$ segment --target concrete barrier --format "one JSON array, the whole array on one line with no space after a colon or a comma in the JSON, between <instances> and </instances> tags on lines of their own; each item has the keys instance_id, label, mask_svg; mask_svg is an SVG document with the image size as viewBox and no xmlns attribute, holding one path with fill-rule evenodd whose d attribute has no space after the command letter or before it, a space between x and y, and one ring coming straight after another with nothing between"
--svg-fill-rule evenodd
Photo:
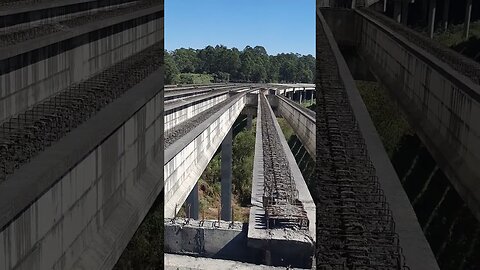
<instances>
[{"instance_id":1,"label":"concrete barrier","mask_svg":"<svg viewBox=\"0 0 480 270\"><path fill-rule=\"evenodd\" d=\"M286 119L286 120L293 129L295 133L298 137L307 151L314 160L316 156L316 143L315 145L316 128L315 113L305 108L300 108L300 106L294 102L284 97L277 95L278 101L278 110L281 116ZM305 112L306 110L310 111L310 114Z\"/></svg>"}]
</instances>

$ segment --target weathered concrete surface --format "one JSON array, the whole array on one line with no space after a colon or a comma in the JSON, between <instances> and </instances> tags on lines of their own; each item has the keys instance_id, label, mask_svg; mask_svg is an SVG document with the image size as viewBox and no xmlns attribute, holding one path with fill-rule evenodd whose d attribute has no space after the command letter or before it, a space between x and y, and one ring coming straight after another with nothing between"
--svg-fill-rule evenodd
<instances>
[{"instance_id":1,"label":"weathered concrete surface","mask_svg":"<svg viewBox=\"0 0 480 270\"><path fill-rule=\"evenodd\" d=\"M289 124L293 129L295 133L298 137L307 151L314 160L316 156L316 129L315 112L314 112L302 107L294 102L287 99L287 98L277 95L278 101L278 110L280 114ZM309 110L309 113L305 112Z\"/></svg>"},{"instance_id":2,"label":"weathered concrete surface","mask_svg":"<svg viewBox=\"0 0 480 270\"><path fill-rule=\"evenodd\" d=\"M349 100L367 147L368 154L375 168L380 183L390 207L396 225L395 230L399 236L400 244L403 249L407 266L411 269L439 269L436 260L422 231L414 211L385 150L355 83L348 69L348 67L337 45L333 33L337 29L333 26L332 32L323 16L323 10L318 9L317 12L317 27L322 27L328 38L333 52L337 61L340 77L341 77L348 95ZM328 15L335 15L332 11Z\"/></svg>"},{"instance_id":3,"label":"weathered concrete surface","mask_svg":"<svg viewBox=\"0 0 480 270\"><path fill-rule=\"evenodd\" d=\"M81 81L102 70L162 40L163 20L159 17L146 23L133 27L123 22L133 19L132 14L126 17L114 18L109 21L114 25L122 26L124 30L117 33L91 42L60 53L47 59L32 63L12 71L0 72L0 122L11 116L16 114L62 90L73 83ZM64 33L55 33L55 36L47 36L10 47L0 49L0 65L5 65L0 70L6 69L9 58L23 56L18 59L30 59L29 54L38 53L38 49L45 50L47 46L54 44L60 45L55 50L64 49L60 44L68 39L106 27L111 24L95 22L95 23L72 29ZM158 13L159 8L153 8L149 12L142 11L137 14L145 16Z\"/></svg>"},{"instance_id":4,"label":"weathered concrete surface","mask_svg":"<svg viewBox=\"0 0 480 270\"><path fill-rule=\"evenodd\" d=\"M7 10L0 10L0 31L17 31L35 27L46 24L52 24L60 21L72 19L81 16L92 15L102 11L106 11L131 6L135 4L135 0L127 0L119 1L116 3L104 1L100 5L98 0L94 1L76 0L78 1L64 1L67 3L58 3L58 2L51 6L39 4L34 4L29 7L17 8L11 8ZM70 9L69 5L76 5L76 9ZM79 6L83 6L81 10Z\"/></svg>"},{"instance_id":5,"label":"weathered concrete surface","mask_svg":"<svg viewBox=\"0 0 480 270\"><path fill-rule=\"evenodd\" d=\"M266 259L271 265L293 265L299 267L311 267L316 237L315 222L315 205L293 155L284 137L281 129L271 108L269 109L274 120L274 124L280 138L281 143L287 157L288 163L295 182L295 186L299 193L298 198L302 203L308 217L309 223L309 230L274 229L267 229L264 218L265 214L263 207L264 183L264 178L263 143L261 125L262 118L259 105L257 115L255 151L252 185L251 202L252 205L250 209L248 231L248 246L254 248L271 252Z\"/></svg>"},{"instance_id":6,"label":"weathered concrete surface","mask_svg":"<svg viewBox=\"0 0 480 270\"><path fill-rule=\"evenodd\" d=\"M382 84L386 85L392 95L398 102L406 114L410 123L455 188L466 202L476 217L480 220L480 154L480 86L454 70L442 61L389 29L375 20L358 11L357 16L362 26L361 37L359 44L360 53Z\"/></svg>"},{"instance_id":7,"label":"weathered concrete surface","mask_svg":"<svg viewBox=\"0 0 480 270\"><path fill-rule=\"evenodd\" d=\"M252 270L285 269L285 267L274 267L270 266L253 264L238 262L230 260L213 259L209 258L196 257L180 255L170 254L165 254L164 258L165 268L167 270L231 270L235 269L242 270ZM293 270L297 270L300 268L287 268Z\"/></svg>"},{"instance_id":8,"label":"weathered concrete surface","mask_svg":"<svg viewBox=\"0 0 480 270\"><path fill-rule=\"evenodd\" d=\"M233 168L232 163L233 159L233 153L232 149L233 143L233 126L227 133L221 144L221 219L227 221L231 221L233 217L232 208L231 206L232 202L232 188Z\"/></svg>"},{"instance_id":9,"label":"weathered concrete surface","mask_svg":"<svg viewBox=\"0 0 480 270\"><path fill-rule=\"evenodd\" d=\"M179 211L181 206L220 145L226 135L245 106L246 98L246 92L237 96L220 110L214 114L206 121L201 124L180 139L179 139L165 150L165 162L164 166L165 186L165 200L164 217L171 218Z\"/></svg>"},{"instance_id":10,"label":"weathered concrete surface","mask_svg":"<svg viewBox=\"0 0 480 270\"><path fill-rule=\"evenodd\" d=\"M165 240L164 249L166 253L187 254L198 256L239 261L250 261L254 251L247 248L247 233L246 224L239 222L230 222L224 221L206 220L202 222L194 219L183 219L179 218L174 221L169 220L165 220L164 230Z\"/></svg>"},{"instance_id":11,"label":"weathered concrete surface","mask_svg":"<svg viewBox=\"0 0 480 270\"><path fill-rule=\"evenodd\" d=\"M163 187L163 151L163 69L160 69L110 104L93 117L37 156L0 185L0 269L109 269L113 266Z\"/></svg>"},{"instance_id":12,"label":"weathered concrete surface","mask_svg":"<svg viewBox=\"0 0 480 270\"><path fill-rule=\"evenodd\" d=\"M224 92L213 94L205 94L197 96L193 96L185 99L181 102L175 102L174 104L171 102L165 104L165 114L164 118L165 128L165 133L167 134L169 130L181 123L216 105L229 98L230 96L227 90L226 92Z\"/></svg>"}]
</instances>

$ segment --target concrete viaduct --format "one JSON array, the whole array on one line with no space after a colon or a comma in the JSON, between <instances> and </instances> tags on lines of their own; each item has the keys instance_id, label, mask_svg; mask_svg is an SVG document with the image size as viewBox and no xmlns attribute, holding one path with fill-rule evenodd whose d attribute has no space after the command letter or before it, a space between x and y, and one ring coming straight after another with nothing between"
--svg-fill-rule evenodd
<instances>
[{"instance_id":1,"label":"concrete viaduct","mask_svg":"<svg viewBox=\"0 0 480 270\"><path fill-rule=\"evenodd\" d=\"M478 184L480 173L477 165L480 161L480 127L477 122L480 108L479 64L434 42L429 38L405 27L399 14L402 1L395 1L395 19L388 18L371 8L367 9L354 5L355 9L335 8L318 8L317 16L317 106L328 108L328 98L332 98L331 89L343 89L349 104L346 109L353 112L356 124L362 135L370 159L375 169L375 173L392 214L404 258L403 265L412 269L438 269L437 263L419 225L415 214L397 176L384 152L381 142L369 117L346 62L340 51L339 46L353 48L378 81L388 89L391 95L405 112L410 123L449 180L477 218L480 219L480 191ZM329 163L320 152L325 146L321 144L323 140L318 128L329 130L328 126L323 126L317 110L317 167ZM435 7L430 6L431 21L430 36L432 35L435 18ZM466 33L470 18L471 2L467 1ZM330 177L327 171L316 174L322 184L325 177ZM317 245L321 245L322 234L317 232ZM403 8L403 15L407 14L409 1L405 1L407 8ZM327 110L325 118L328 123L329 117ZM317 219L317 229L322 226ZM337 68L331 73L332 65ZM334 86L335 78L339 86ZM318 98L324 98L323 104ZM328 140L328 131L324 140ZM321 206L317 202L317 210Z\"/></svg>"},{"instance_id":2,"label":"concrete viaduct","mask_svg":"<svg viewBox=\"0 0 480 270\"><path fill-rule=\"evenodd\" d=\"M206 257L218 258L277 266L294 265L298 267L311 267L315 240L315 206L299 168L274 115L280 115L286 119L300 139L310 155L315 156L315 113L301 106L287 97L294 97L297 101L314 96L314 85L292 84L259 85L255 84L218 84L187 87L168 87L165 93L166 102L165 107L165 164L164 168L165 182L165 249L167 253L191 253ZM252 128L252 119L256 116L256 132L255 153L252 184L252 205L248 224L242 225L237 222L232 222L232 142L233 124L240 114L247 114L247 128ZM219 147L221 151L221 213L218 221L199 220L198 191L197 181ZM284 157L285 165L282 170L288 170L291 187L284 187L290 193L296 193L294 209L291 213L279 213L268 209L277 207L266 199L265 190L268 190L270 175L274 175L279 169L269 168L272 156L265 154L272 150L264 142L275 142L275 152ZM176 218L176 214L185 202L187 206L187 222ZM248 251L257 250L265 254L260 258L253 258ZM203 235L200 240L192 244L194 235ZM300 230L287 230L293 224ZM285 229L278 229L273 224L281 224ZM278 175L277 182L286 177ZM175 261L180 265L180 259L175 257ZM226 246L230 246L229 251L225 251ZM284 230L290 231L287 237ZM280 201L279 197L270 199ZM172 263L172 267L178 264Z\"/></svg>"},{"instance_id":3,"label":"concrete viaduct","mask_svg":"<svg viewBox=\"0 0 480 270\"><path fill-rule=\"evenodd\" d=\"M66 0L23 4L16 1L2 2L0 10L0 269L111 269L114 265L163 187L163 69L162 65L164 8L160 1L142 0Z\"/></svg>"}]
</instances>

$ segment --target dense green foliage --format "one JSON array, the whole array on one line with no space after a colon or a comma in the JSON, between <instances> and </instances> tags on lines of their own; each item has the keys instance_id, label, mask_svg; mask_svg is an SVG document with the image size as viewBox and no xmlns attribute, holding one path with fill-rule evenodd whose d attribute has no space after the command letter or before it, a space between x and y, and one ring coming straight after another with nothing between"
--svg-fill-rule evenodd
<instances>
[{"instance_id":1,"label":"dense green foliage","mask_svg":"<svg viewBox=\"0 0 480 270\"><path fill-rule=\"evenodd\" d=\"M250 203L251 191L251 183L252 177L254 156L255 144L255 133L253 127L252 130L246 130L239 133L235 138L233 145L233 179L234 191L238 196L240 200L241 205L244 206L248 205Z\"/></svg>"},{"instance_id":2,"label":"dense green foliage","mask_svg":"<svg viewBox=\"0 0 480 270\"><path fill-rule=\"evenodd\" d=\"M374 82L357 81L357 86L364 102L374 123L378 133L382 141L386 151L390 158L392 158L394 154L398 149L400 147L402 138L407 135L413 135L414 131L409 124L397 105L390 99L386 90L380 87L378 83Z\"/></svg>"},{"instance_id":3,"label":"dense green foliage","mask_svg":"<svg viewBox=\"0 0 480 270\"><path fill-rule=\"evenodd\" d=\"M114 268L114 270L147 269L163 269L164 259L163 250L164 234L163 229L164 219L163 215L164 207L164 196L162 191L151 209L125 249Z\"/></svg>"},{"instance_id":4,"label":"dense green foliage","mask_svg":"<svg viewBox=\"0 0 480 270\"><path fill-rule=\"evenodd\" d=\"M252 130L246 130L245 128L239 129L238 133L234 135L232 149L233 153L232 158L232 173L233 193L235 198L238 199L237 203L241 206L246 206L250 203L251 187L255 142L255 129L253 126ZM200 178L199 183L199 187L203 195L200 199L200 213L207 212L209 207L214 207L218 204L221 192L221 148L209 163Z\"/></svg>"},{"instance_id":5,"label":"dense green foliage","mask_svg":"<svg viewBox=\"0 0 480 270\"><path fill-rule=\"evenodd\" d=\"M439 42L446 46L451 47L458 45L466 41L464 38L464 27L463 23L458 25L450 25L446 32L442 30L444 29L438 28L433 39ZM480 21L471 23L470 34L471 39L476 39L480 38Z\"/></svg>"},{"instance_id":6,"label":"dense green foliage","mask_svg":"<svg viewBox=\"0 0 480 270\"><path fill-rule=\"evenodd\" d=\"M248 82L294 82L313 83L315 68L315 58L310 55L306 56L292 53L284 53L273 56L268 54L264 47L258 46L253 47L247 46L241 51L236 48L228 48L222 45L218 45L214 47L209 46L203 49L187 49L183 48L177 49L171 52L165 51L165 84L179 84L182 73L210 74L215 82L239 81Z\"/></svg>"}]
</instances>

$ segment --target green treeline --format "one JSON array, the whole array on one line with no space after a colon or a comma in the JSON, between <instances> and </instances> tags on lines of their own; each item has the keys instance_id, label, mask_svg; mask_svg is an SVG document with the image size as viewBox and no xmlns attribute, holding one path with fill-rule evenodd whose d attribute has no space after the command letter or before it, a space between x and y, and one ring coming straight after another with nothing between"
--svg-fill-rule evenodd
<instances>
[{"instance_id":1,"label":"green treeline","mask_svg":"<svg viewBox=\"0 0 480 270\"><path fill-rule=\"evenodd\" d=\"M165 84L205 83L209 80L215 82L253 82L257 83L286 82L291 83L296 82L309 83L313 83L315 71L315 58L311 55L303 55L292 53L285 54L269 55L264 47L260 46L251 47L247 46L241 51L236 48L228 48L222 45L218 45L214 47L208 46L203 49L189 49L181 48L170 52L165 50ZM200 75L203 75L202 80L198 80Z\"/></svg>"}]
</instances>

